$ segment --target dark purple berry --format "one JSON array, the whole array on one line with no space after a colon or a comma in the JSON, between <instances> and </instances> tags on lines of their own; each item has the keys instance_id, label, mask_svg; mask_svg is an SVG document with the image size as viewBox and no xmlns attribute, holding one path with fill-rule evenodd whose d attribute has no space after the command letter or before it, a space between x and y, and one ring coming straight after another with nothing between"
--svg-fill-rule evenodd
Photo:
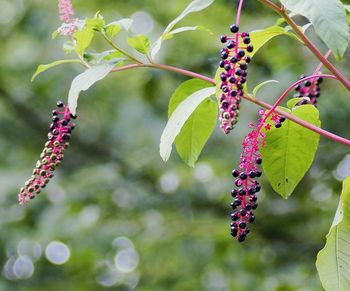
<instances>
[{"instance_id":1,"label":"dark purple berry","mask_svg":"<svg viewBox=\"0 0 350 291\"><path fill-rule=\"evenodd\" d=\"M243 172L242 173L241 172L239 176L241 180L246 180L247 178L247 174Z\"/></svg>"},{"instance_id":2,"label":"dark purple berry","mask_svg":"<svg viewBox=\"0 0 350 291\"><path fill-rule=\"evenodd\" d=\"M250 38L248 37L244 37L243 40L244 45L245 44L249 44L250 42Z\"/></svg>"},{"instance_id":3,"label":"dark purple berry","mask_svg":"<svg viewBox=\"0 0 350 291\"><path fill-rule=\"evenodd\" d=\"M239 242L243 242L245 240L246 236L245 234L241 234L240 236L239 234L238 241Z\"/></svg>"},{"instance_id":4,"label":"dark purple berry","mask_svg":"<svg viewBox=\"0 0 350 291\"><path fill-rule=\"evenodd\" d=\"M57 104L56 102L57 107L62 108L64 105L65 104L61 101L57 101Z\"/></svg>"},{"instance_id":5,"label":"dark purple berry","mask_svg":"<svg viewBox=\"0 0 350 291\"><path fill-rule=\"evenodd\" d=\"M235 24L234 24L230 26L230 31L233 33L237 33L239 31L239 27Z\"/></svg>"},{"instance_id":6,"label":"dark purple berry","mask_svg":"<svg viewBox=\"0 0 350 291\"><path fill-rule=\"evenodd\" d=\"M243 50L239 50L237 54L240 58L244 57L245 56L245 52Z\"/></svg>"},{"instance_id":7,"label":"dark purple berry","mask_svg":"<svg viewBox=\"0 0 350 291\"><path fill-rule=\"evenodd\" d=\"M240 173L239 174L239 170L238 172L235 168L232 172L232 176L234 177L238 177Z\"/></svg>"},{"instance_id":8,"label":"dark purple berry","mask_svg":"<svg viewBox=\"0 0 350 291\"><path fill-rule=\"evenodd\" d=\"M220 40L222 43L226 43L227 41L227 36L226 35L222 35L220 38Z\"/></svg>"},{"instance_id":9,"label":"dark purple berry","mask_svg":"<svg viewBox=\"0 0 350 291\"><path fill-rule=\"evenodd\" d=\"M254 178L256 177L256 173L254 171L250 171L249 173L249 177L253 179Z\"/></svg>"},{"instance_id":10,"label":"dark purple berry","mask_svg":"<svg viewBox=\"0 0 350 291\"><path fill-rule=\"evenodd\" d=\"M254 48L252 45L248 45L247 48L247 52L253 52Z\"/></svg>"},{"instance_id":11,"label":"dark purple berry","mask_svg":"<svg viewBox=\"0 0 350 291\"><path fill-rule=\"evenodd\" d=\"M241 222L238 224L239 228L244 229L246 227L246 223L242 221L243 222Z\"/></svg>"}]
</instances>

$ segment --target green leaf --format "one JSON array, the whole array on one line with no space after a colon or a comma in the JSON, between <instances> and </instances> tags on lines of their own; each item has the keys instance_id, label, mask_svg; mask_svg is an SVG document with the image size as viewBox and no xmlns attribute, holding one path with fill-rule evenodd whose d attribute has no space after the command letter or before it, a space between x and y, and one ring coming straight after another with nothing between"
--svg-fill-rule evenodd
<instances>
[{"instance_id":1,"label":"green leaf","mask_svg":"<svg viewBox=\"0 0 350 291\"><path fill-rule=\"evenodd\" d=\"M215 128L218 110L217 103L212 100L209 98L204 100L190 116L185 123L175 141L176 149L183 161L185 161L189 166L193 167L207 141ZM168 115L170 117L179 104L185 100L189 96L199 90L207 87L208 83L202 80L196 79L191 79L181 84L175 91L170 99Z\"/></svg>"},{"instance_id":2,"label":"green leaf","mask_svg":"<svg viewBox=\"0 0 350 291\"><path fill-rule=\"evenodd\" d=\"M308 101L310 101L310 98L306 97L301 97L303 98L293 98L287 101L287 106L290 110L291 109L294 107L295 107L295 105L305 99Z\"/></svg>"},{"instance_id":3,"label":"green leaf","mask_svg":"<svg viewBox=\"0 0 350 291\"><path fill-rule=\"evenodd\" d=\"M106 33L108 37L112 38L112 37L116 36L119 32L123 30L128 31L130 28L133 22L133 20L129 18L126 18L110 23L105 26L104 27Z\"/></svg>"},{"instance_id":4,"label":"green leaf","mask_svg":"<svg viewBox=\"0 0 350 291\"><path fill-rule=\"evenodd\" d=\"M262 47L270 40L275 37L281 35L286 35L291 37L301 42L302 42L296 35L290 32L286 31L283 27L277 26L271 26L262 30L258 30L250 32L251 43L252 43L254 47L254 51L248 54L252 57L259 51L259 49Z\"/></svg>"},{"instance_id":5,"label":"green leaf","mask_svg":"<svg viewBox=\"0 0 350 291\"><path fill-rule=\"evenodd\" d=\"M128 44L139 52L143 54L148 54L150 47L150 42L147 36L143 35L141 35L137 36L128 38Z\"/></svg>"},{"instance_id":6,"label":"green leaf","mask_svg":"<svg viewBox=\"0 0 350 291\"><path fill-rule=\"evenodd\" d=\"M319 139L319 135L287 119L283 124L281 128L276 129L273 125L271 130L266 132L265 146L261 149L261 153L263 160L263 167L266 175L273 189L283 197L287 199L308 170L311 165L318 147ZM281 109L291 114L316 126L320 127L319 112L313 105L303 105L292 109L282 108Z\"/></svg>"},{"instance_id":7,"label":"green leaf","mask_svg":"<svg viewBox=\"0 0 350 291\"><path fill-rule=\"evenodd\" d=\"M163 160L166 161L169 159L172 149L172 145L185 123L192 114L201 103L210 96L215 93L215 87L208 87L195 92L192 94L182 102L176 108L169 119L161 137L160 148L160 154Z\"/></svg>"},{"instance_id":8,"label":"green leaf","mask_svg":"<svg viewBox=\"0 0 350 291\"><path fill-rule=\"evenodd\" d=\"M350 290L350 176L343 181L343 188L337 210L331 227L326 237L326 245L317 255L316 265L322 285L326 291L346 291Z\"/></svg>"},{"instance_id":9,"label":"green leaf","mask_svg":"<svg viewBox=\"0 0 350 291\"><path fill-rule=\"evenodd\" d=\"M31 82L33 82L37 76L41 74L43 72L49 69L62 64L69 63L80 63L82 62L78 59L69 59L65 60L60 60L53 62L49 64L43 65L39 65L36 71L33 75L31 79Z\"/></svg>"},{"instance_id":10,"label":"green leaf","mask_svg":"<svg viewBox=\"0 0 350 291\"><path fill-rule=\"evenodd\" d=\"M75 49L78 54L82 55L85 51L90 45L92 41L94 34L94 32L92 28L90 27L84 27L83 30L79 31L76 31L73 35L74 39L76 40L76 44Z\"/></svg>"},{"instance_id":11,"label":"green leaf","mask_svg":"<svg viewBox=\"0 0 350 291\"><path fill-rule=\"evenodd\" d=\"M82 56L85 51L90 45L93 39L94 35L94 31L100 31L104 26L105 22L101 15L100 16L97 12L95 16L95 17L91 19L86 19L85 24L81 30L77 31L72 35L76 41L75 51Z\"/></svg>"},{"instance_id":12,"label":"green leaf","mask_svg":"<svg viewBox=\"0 0 350 291\"><path fill-rule=\"evenodd\" d=\"M279 81L275 80L268 80L266 81L265 81L256 86L253 90L253 95L255 98L257 94L260 89L266 85L272 83L279 83Z\"/></svg>"},{"instance_id":13,"label":"green leaf","mask_svg":"<svg viewBox=\"0 0 350 291\"><path fill-rule=\"evenodd\" d=\"M313 25L317 34L333 52L336 58L340 59L343 55L348 45L349 35L349 29L346 18L344 7L340 0L335 0L280 0L283 5L292 12L302 15L308 19Z\"/></svg>"},{"instance_id":14,"label":"green leaf","mask_svg":"<svg viewBox=\"0 0 350 291\"><path fill-rule=\"evenodd\" d=\"M84 59L88 61L90 64L94 65L98 65L106 61L107 62L112 64L116 64L125 61L126 59L124 55L118 51L114 50L109 50L99 53L90 53L85 52L84 55Z\"/></svg>"},{"instance_id":15,"label":"green leaf","mask_svg":"<svg viewBox=\"0 0 350 291\"><path fill-rule=\"evenodd\" d=\"M72 82L70 90L68 96L68 105L71 112L74 116L76 113L77 101L81 91L85 91L91 87L94 83L106 77L111 70L113 69L114 65L110 64L103 64L89 68L84 72L74 78Z\"/></svg>"},{"instance_id":16,"label":"green leaf","mask_svg":"<svg viewBox=\"0 0 350 291\"><path fill-rule=\"evenodd\" d=\"M167 34L173 29L175 25L189 14L191 13L200 11L206 8L212 4L215 0L194 0L183 10L181 14L168 24L168 25L162 34L158 39L153 45L151 51L151 58L153 59L160 49L163 41Z\"/></svg>"},{"instance_id":17,"label":"green leaf","mask_svg":"<svg viewBox=\"0 0 350 291\"><path fill-rule=\"evenodd\" d=\"M112 24L112 23L105 26L105 31L108 37L109 36L111 38L118 34L122 29L121 25L119 24Z\"/></svg>"},{"instance_id":18,"label":"green leaf","mask_svg":"<svg viewBox=\"0 0 350 291\"><path fill-rule=\"evenodd\" d=\"M52 32L52 39L55 39L57 37L59 32L57 31L59 30L54 30L56 31Z\"/></svg>"}]
</instances>

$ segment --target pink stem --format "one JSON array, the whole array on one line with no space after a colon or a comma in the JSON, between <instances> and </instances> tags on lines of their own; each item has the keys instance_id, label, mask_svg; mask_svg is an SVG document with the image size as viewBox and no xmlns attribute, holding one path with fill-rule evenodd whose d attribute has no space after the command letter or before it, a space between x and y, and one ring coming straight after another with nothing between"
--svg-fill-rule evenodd
<instances>
[{"instance_id":1,"label":"pink stem","mask_svg":"<svg viewBox=\"0 0 350 291\"><path fill-rule=\"evenodd\" d=\"M297 85L306 81L310 79L315 79L313 78L320 77L329 78L337 80L337 77L327 74L319 74L315 75L312 75L299 80L294 83L286 89L286 90L279 98L268 112L264 117L261 122L259 126L258 131L260 131L264 123L269 116L273 113L276 108L283 100Z\"/></svg>"},{"instance_id":2,"label":"pink stem","mask_svg":"<svg viewBox=\"0 0 350 291\"><path fill-rule=\"evenodd\" d=\"M321 62L317 67L314 72L313 75L315 75L319 74L319 73L322 68L324 64ZM328 50L326 54L324 56L325 60L326 58L327 60L330 55L332 51L333 50Z\"/></svg>"},{"instance_id":3,"label":"pink stem","mask_svg":"<svg viewBox=\"0 0 350 291\"><path fill-rule=\"evenodd\" d=\"M236 24L239 28L240 22L241 14L243 3L244 0L239 0L239 1L236 17ZM239 34L240 33L236 33L235 38L235 54L237 54L238 50Z\"/></svg>"},{"instance_id":4,"label":"pink stem","mask_svg":"<svg viewBox=\"0 0 350 291\"><path fill-rule=\"evenodd\" d=\"M134 68L149 67L175 72L192 77L193 78L197 78L205 81L209 83L214 85L216 84L214 79L183 69L171 66L166 65L154 64L132 64L113 69L112 72L117 72L126 70ZM317 133L324 136L329 139L347 146L350 147L350 140L344 138L336 135L316 126L313 125L286 112L282 111L277 108L276 107L273 111L282 116L282 115L296 123ZM255 98L245 94L241 97L249 101L267 109L272 109L273 106L261 100ZM331 78L336 78L331 75L327 76L332 76ZM321 74L318 76L322 76Z\"/></svg>"},{"instance_id":5,"label":"pink stem","mask_svg":"<svg viewBox=\"0 0 350 291\"><path fill-rule=\"evenodd\" d=\"M258 0L273 10L286 20L286 21L314 55L323 63L325 67L327 67L330 72L336 76L339 81L343 84L345 88L350 91L350 81L331 63L327 60L319 50L313 43L303 32L300 28L294 21L286 12L284 7L279 7L275 4L269 0Z\"/></svg>"},{"instance_id":6,"label":"pink stem","mask_svg":"<svg viewBox=\"0 0 350 291\"><path fill-rule=\"evenodd\" d=\"M238 8L237 10L236 23L238 27L240 24L241 13L244 0L239 0Z\"/></svg>"}]
</instances>

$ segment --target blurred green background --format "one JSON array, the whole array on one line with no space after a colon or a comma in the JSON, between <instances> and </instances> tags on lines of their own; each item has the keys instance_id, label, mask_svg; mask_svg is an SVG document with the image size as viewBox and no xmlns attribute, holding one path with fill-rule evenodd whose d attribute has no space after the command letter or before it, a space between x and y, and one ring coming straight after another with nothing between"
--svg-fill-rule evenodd
<instances>
[{"instance_id":1,"label":"blurred green background","mask_svg":"<svg viewBox=\"0 0 350 291\"><path fill-rule=\"evenodd\" d=\"M261 179L263 187L256 212L257 219L246 243L239 244L229 236L230 190L233 185L231 170L237 163L241 149L241 142L247 132L247 121L255 120L258 107L244 102L238 127L227 137L217 128L194 169L187 167L174 152L167 164L161 161L158 151L159 139L166 122L168 101L173 91L186 78L172 73L146 69L127 71L112 75L80 96L78 125L62 166L44 192L24 207L16 205L17 191L30 175L45 142L51 111L58 99L65 99L73 77L82 71L80 65L67 65L53 69L42 75L32 84L30 79L37 66L65 57L62 47L64 39L51 40L51 34L59 25L56 1L34 0L0 0L0 226L0 261L1 267L0 290L208 290L212 291L237 290L267 291L274 290L322 291L314 264L316 254L323 246L337 206L343 178L350 174L350 159L347 148L322 138L313 166L289 200L284 200L274 193L265 179ZM203 25L214 32L213 36L203 31L184 33L165 43L158 61L186 68L210 76L214 76L219 58L219 34L228 33L228 26L234 21L235 1L217 0L211 7L182 21L180 25ZM259 92L259 97L272 103L288 84L296 80L301 73L310 74L318 64L315 58L292 39L281 37L273 40L257 54L250 68L249 89L267 79L279 79L280 85L268 86ZM108 22L131 16L135 21L132 28L135 33L148 33L155 40L166 24L179 14L190 1L128 0L75 0L74 5L78 17L92 16L99 10ZM344 136L350 137L348 124L350 108L346 91L334 81L325 81L319 105L323 127ZM248 31L272 25L277 17L257 1L246 1L241 26ZM349 76L349 62L343 61L337 65ZM108 48L97 39L94 48ZM327 49L315 39L322 52ZM312 27L307 33L314 39Z\"/></svg>"}]
</instances>

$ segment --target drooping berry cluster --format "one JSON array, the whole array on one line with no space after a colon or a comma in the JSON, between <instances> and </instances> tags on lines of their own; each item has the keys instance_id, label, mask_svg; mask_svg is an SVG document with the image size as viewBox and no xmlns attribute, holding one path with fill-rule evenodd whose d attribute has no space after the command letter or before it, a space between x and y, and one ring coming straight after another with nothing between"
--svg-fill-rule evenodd
<instances>
[{"instance_id":1,"label":"drooping berry cluster","mask_svg":"<svg viewBox=\"0 0 350 291\"><path fill-rule=\"evenodd\" d=\"M304 82L296 86L295 89L298 92L293 96L296 98L310 98L308 99L304 99L300 101L297 105L298 106L306 104L312 104L316 106L317 102L317 100L320 96L320 84L322 83L323 79L322 77L319 77L312 79ZM306 77L305 75L301 75L299 79L302 79Z\"/></svg>"},{"instance_id":2,"label":"drooping berry cluster","mask_svg":"<svg viewBox=\"0 0 350 291\"><path fill-rule=\"evenodd\" d=\"M257 179L263 174L259 168L262 163L262 160L259 149L265 145L265 141L266 133L262 132L262 128L266 131L271 130L271 123L273 123L277 129L279 128L286 118L273 113L269 116L270 120L266 120L266 113L262 108L259 112L260 117L257 124L249 124L251 130L245 138L242 144L243 150L240 157L240 161L238 169L233 169L232 174L235 179L235 186L237 187L230 192L234 200L231 204L232 211L231 216L231 236L236 237L239 242L243 242L250 230L247 226L250 223L254 222L255 218L253 211L258 206L257 201L258 198L256 194L262 189Z\"/></svg>"},{"instance_id":3,"label":"drooping berry cluster","mask_svg":"<svg viewBox=\"0 0 350 291\"><path fill-rule=\"evenodd\" d=\"M48 139L38 161L30 179L26 181L25 186L21 188L18 198L18 202L22 205L31 199L35 198L47 184L53 176L56 168L61 162L64 156L64 151L69 147L69 141L72 132L75 127L75 123L71 122L71 118L76 118L76 116L71 115L68 106L65 106L62 101L58 101L57 104L58 109L52 111L52 122L50 125L50 131L48 134Z\"/></svg>"},{"instance_id":4,"label":"drooping berry cluster","mask_svg":"<svg viewBox=\"0 0 350 291\"><path fill-rule=\"evenodd\" d=\"M243 94L243 87L247 77L248 64L250 63L251 59L247 54L252 52L254 48L250 43L251 42L249 33L245 32L239 33L239 26L234 24L230 26L230 30L234 35L231 37L224 35L220 38L222 43L226 44L224 48L222 48L220 52L222 61L221 59L219 66L225 70L220 75L221 82L220 87L222 93L220 97L220 126L224 133L228 134L234 127L238 120L241 97Z\"/></svg>"}]
</instances>

